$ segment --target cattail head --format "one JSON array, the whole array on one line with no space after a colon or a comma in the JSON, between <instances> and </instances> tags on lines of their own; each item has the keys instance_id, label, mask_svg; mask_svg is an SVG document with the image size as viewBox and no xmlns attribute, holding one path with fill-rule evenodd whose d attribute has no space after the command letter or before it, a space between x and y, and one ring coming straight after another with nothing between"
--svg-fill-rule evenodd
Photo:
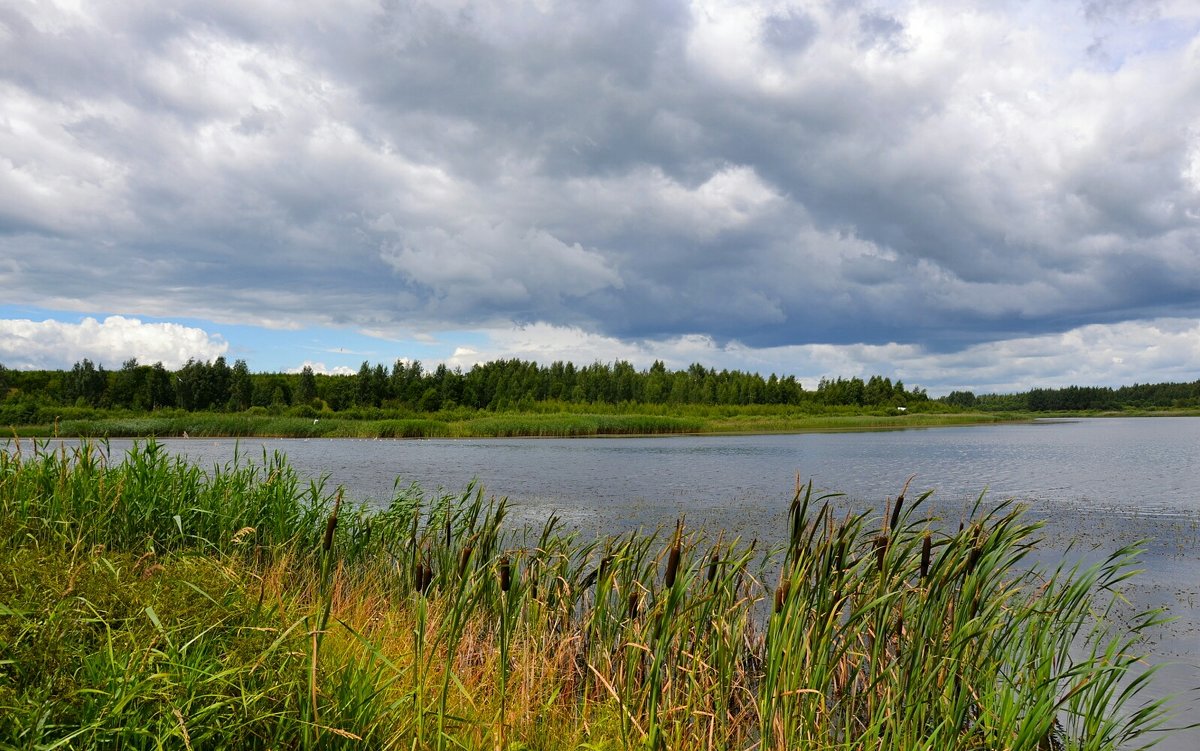
<instances>
[{"instance_id":1,"label":"cattail head","mask_svg":"<svg viewBox=\"0 0 1200 751\"><path fill-rule=\"evenodd\" d=\"M715 548L711 555L707 572L706 580L708 584L712 584L715 581L719 565L719 551Z\"/></svg>"},{"instance_id":2,"label":"cattail head","mask_svg":"<svg viewBox=\"0 0 1200 751\"><path fill-rule=\"evenodd\" d=\"M603 556L599 566L598 577L602 583L606 578L613 559L613 556L610 554Z\"/></svg>"},{"instance_id":3,"label":"cattail head","mask_svg":"<svg viewBox=\"0 0 1200 751\"><path fill-rule=\"evenodd\" d=\"M322 546L323 551L329 552L332 547L334 535L338 521L336 512L328 518L323 537Z\"/></svg>"},{"instance_id":4,"label":"cattail head","mask_svg":"<svg viewBox=\"0 0 1200 751\"><path fill-rule=\"evenodd\" d=\"M980 526L975 526L973 531L972 540L972 546L967 560L966 571L969 574L973 572L982 554L986 540L981 537L982 530Z\"/></svg>"},{"instance_id":5,"label":"cattail head","mask_svg":"<svg viewBox=\"0 0 1200 751\"><path fill-rule=\"evenodd\" d=\"M419 574L417 584L417 588L420 594L425 595L432 583L433 577L433 572L432 567L425 563L419 564Z\"/></svg>"},{"instance_id":6,"label":"cattail head","mask_svg":"<svg viewBox=\"0 0 1200 751\"><path fill-rule=\"evenodd\" d=\"M967 573L971 573L978 564L980 555L983 555L983 546L977 543L971 547L971 552L967 554Z\"/></svg>"},{"instance_id":7,"label":"cattail head","mask_svg":"<svg viewBox=\"0 0 1200 751\"><path fill-rule=\"evenodd\" d=\"M878 570L882 571L884 567L884 562L889 540L888 535L882 534L876 537L874 541L874 547Z\"/></svg>"},{"instance_id":8,"label":"cattail head","mask_svg":"<svg viewBox=\"0 0 1200 751\"><path fill-rule=\"evenodd\" d=\"M506 555L500 558L498 567L499 585L502 592L507 592L510 590L512 581L511 572L511 565L509 557Z\"/></svg>"},{"instance_id":9,"label":"cattail head","mask_svg":"<svg viewBox=\"0 0 1200 751\"><path fill-rule=\"evenodd\" d=\"M327 522L322 543L322 549L326 552L331 551L334 534L338 522L337 518L343 498L343 489L339 487L332 512Z\"/></svg>"},{"instance_id":10,"label":"cattail head","mask_svg":"<svg viewBox=\"0 0 1200 751\"><path fill-rule=\"evenodd\" d=\"M633 620L637 618L639 612L640 598L640 592L634 591L629 593L627 604L627 615L630 620Z\"/></svg>"},{"instance_id":11,"label":"cattail head","mask_svg":"<svg viewBox=\"0 0 1200 751\"><path fill-rule=\"evenodd\" d=\"M664 580L665 586L669 589L674 586L677 576L680 563L681 553L681 545L682 521L677 523L676 530L669 553L667 567Z\"/></svg>"},{"instance_id":12,"label":"cattail head","mask_svg":"<svg viewBox=\"0 0 1200 751\"><path fill-rule=\"evenodd\" d=\"M889 525L889 529L895 529L899 521L905 497L902 492L897 498L890 517Z\"/></svg>"},{"instance_id":13,"label":"cattail head","mask_svg":"<svg viewBox=\"0 0 1200 751\"><path fill-rule=\"evenodd\" d=\"M463 549L460 555L459 570L459 576L461 577L465 575L468 567L469 566L474 549L473 545L467 544Z\"/></svg>"},{"instance_id":14,"label":"cattail head","mask_svg":"<svg viewBox=\"0 0 1200 751\"><path fill-rule=\"evenodd\" d=\"M930 532L926 532L922 540L920 563L920 578L924 579L928 574L931 557L932 545L932 537Z\"/></svg>"},{"instance_id":15,"label":"cattail head","mask_svg":"<svg viewBox=\"0 0 1200 751\"><path fill-rule=\"evenodd\" d=\"M798 486L796 495L791 504L789 512L791 524L790 546L795 547L799 545L803 532L804 511L801 496L801 490Z\"/></svg>"},{"instance_id":16,"label":"cattail head","mask_svg":"<svg viewBox=\"0 0 1200 751\"><path fill-rule=\"evenodd\" d=\"M774 609L776 613L782 613L790 593L791 584L789 580L784 580L778 586L775 593Z\"/></svg>"}]
</instances>

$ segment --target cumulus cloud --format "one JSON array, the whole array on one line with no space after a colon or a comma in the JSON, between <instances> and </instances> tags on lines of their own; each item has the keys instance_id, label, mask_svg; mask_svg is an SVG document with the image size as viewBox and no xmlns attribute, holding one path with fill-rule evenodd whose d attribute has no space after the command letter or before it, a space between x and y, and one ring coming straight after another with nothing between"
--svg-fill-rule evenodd
<instances>
[{"instance_id":1,"label":"cumulus cloud","mask_svg":"<svg viewBox=\"0 0 1200 751\"><path fill-rule=\"evenodd\" d=\"M641 342L711 342L716 351L901 346L942 357L1012 341L1032 344L1095 324L1122 333L1121 322L1200 318L1200 9L1188 2L771 2L712 0L598 3L357 2L344 4L164 0L158 3L9 2L0 17L0 293L11 304L276 326L320 326L420 334L520 324L584 332L637 349Z\"/></svg>"},{"instance_id":2,"label":"cumulus cloud","mask_svg":"<svg viewBox=\"0 0 1200 751\"><path fill-rule=\"evenodd\" d=\"M973 345L960 351L943 353L913 344L795 345L753 348L737 342L719 344L710 337L692 335L663 340L627 341L567 327L541 325L485 331L486 344L460 348L446 361L449 366L465 369L503 357L517 357L547 364L560 359L582 364L626 360L643 370L659 359L672 369L686 369L692 362L719 369L795 375L809 389L815 389L820 379L886 374L939 396L954 390L971 390L977 393L1011 393L1037 387L1063 387L1073 385L1126 385L1145 381L1144 373L1156 373L1162 381L1191 382L1200 370L1200 321L1174 318L1104 324L1091 324L1062 332Z\"/></svg>"},{"instance_id":3,"label":"cumulus cloud","mask_svg":"<svg viewBox=\"0 0 1200 751\"><path fill-rule=\"evenodd\" d=\"M227 353L229 346L220 335L211 334L201 329L172 323L146 323L139 320L120 316L110 316L101 321L87 316L77 323L68 323L52 320L36 321L25 319L0 320L0 360L6 367L22 369L70 369L76 362L86 359L114 370L131 357L144 364L161 363L169 369L180 368L189 358L212 360Z\"/></svg>"},{"instance_id":4,"label":"cumulus cloud","mask_svg":"<svg viewBox=\"0 0 1200 751\"><path fill-rule=\"evenodd\" d=\"M305 367L310 368L314 374L339 375L353 375L358 371L348 366L327 366L324 362L316 361L306 360L298 366L286 369L285 372L290 373L301 373Z\"/></svg>"}]
</instances>

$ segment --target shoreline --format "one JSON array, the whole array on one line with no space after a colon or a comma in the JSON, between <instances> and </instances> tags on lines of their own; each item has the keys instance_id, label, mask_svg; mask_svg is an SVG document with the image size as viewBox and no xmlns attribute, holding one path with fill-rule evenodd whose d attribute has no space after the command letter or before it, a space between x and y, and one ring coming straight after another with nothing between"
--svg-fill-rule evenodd
<instances>
[{"instance_id":1,"label":"shoreline","mask_svg":"<svg viewBox=\"0 0 1200 751\"><path fill-rule=\"evenodd\" d=\"M216 413L190 413L167 415L119 415L97 418L69 419L33 425L5 426L10 438L164 438L427 439L550 438L778 435L815 433L876 432L1008 424L1029 424L1123 417L1175 417L1200 416L1197 410L1080 413L941 413L796 415L759 410L712 410L707 413L526 412L356 418Z\"/></svg>"}]
</instances>

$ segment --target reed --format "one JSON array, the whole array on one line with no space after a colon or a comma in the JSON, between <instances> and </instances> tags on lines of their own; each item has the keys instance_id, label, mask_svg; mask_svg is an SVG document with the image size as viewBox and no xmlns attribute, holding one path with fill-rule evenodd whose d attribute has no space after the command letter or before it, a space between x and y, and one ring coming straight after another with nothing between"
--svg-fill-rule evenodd
<instances>
[{"instance_id":1,"label":"reed","mask_svg":"<svg viewBox=\"0 0 1200 751\"><path fill-rule=\"evenodd\" d=\"M991 413L950 414L939 412L864 414L842 408L824 413L782 405L576 404L551 401L531 404L525 409L504 411L455 408L426 414L400 409L381 409L313 412L305 416L269 413L263 410L234 413L188 412L173 410L139 414L120 411L62 409L69 415L57 421L50 412L43 423L21 424L9 428L22 437L233 437L355 438L534 437L570 437L616 435L653 435L691 433L754 433L901 429L1031 420L1035 414Z\"/></svg>"},{"instance_id":2,"label":"reed","mask_svg":"<svg viewBox=\"0 0 1200 751\"><path fill-rule=\"evenodd\" d=\"M774 550L676 527L586 540L548 520L541 528L507 528L506 505L473 484L460 493L430 495L402 485L382 509L357 506L320 482L303 483L279 454L201 471L147 441L116 457L100 442L74 448L24 441L0 453L0 538L4 542L0 598L0 747L31 748L488 748L1118 749L1152 741L1169 717L1169 703L1140 699L1154 673L1136 671L1140 639L1163 621L1161 612L1129 613L1119 593L1134 571L1137 549L1124 547L1099 563L1041 570L1026 560L1039 529L1010 504L978 502L969 523L956 530L922 514L923 494L870 513L834 518L832 499L797 481L789 522Z\"/></svg>"}]
</instances>

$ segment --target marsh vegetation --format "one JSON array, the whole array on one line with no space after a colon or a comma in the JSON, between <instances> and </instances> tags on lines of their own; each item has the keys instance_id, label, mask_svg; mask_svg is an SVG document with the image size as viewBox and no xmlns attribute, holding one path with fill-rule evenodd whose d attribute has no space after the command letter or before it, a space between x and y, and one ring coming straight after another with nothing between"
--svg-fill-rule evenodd
<instances>
[{"instance_id":1,"label":"marsh vegetation","mask_svg":"<svg viewBox=\"0 0 1200 751\"><path fill-rule=\"evenodd\" d=\"M551 518L539 527L506 525L507 506L474 485L457 494L430 494L402 485L384 508L361 507L319 481L303 481L279 453L203 470L149 442L116 457L86 441L75 448L24 441L0 454L0 534L4 541L0 604L0 744L13 747L362 748L806 748L1117 749L1147 742L1166 717L1166 702L1140 698L1153 673L1137 672L1141 636L1161 620L1160 612L1129 612L1119 595L1137 556L1125 547L1093 565L1041 570L1026 559L1039 529L1011 505L980 502L964 525L944 525L923 510L924 496L895 500L875 512L835 517L829 498L798 482L779 547L674 527L583 539Z\"/></svg>"}]
</instances>

